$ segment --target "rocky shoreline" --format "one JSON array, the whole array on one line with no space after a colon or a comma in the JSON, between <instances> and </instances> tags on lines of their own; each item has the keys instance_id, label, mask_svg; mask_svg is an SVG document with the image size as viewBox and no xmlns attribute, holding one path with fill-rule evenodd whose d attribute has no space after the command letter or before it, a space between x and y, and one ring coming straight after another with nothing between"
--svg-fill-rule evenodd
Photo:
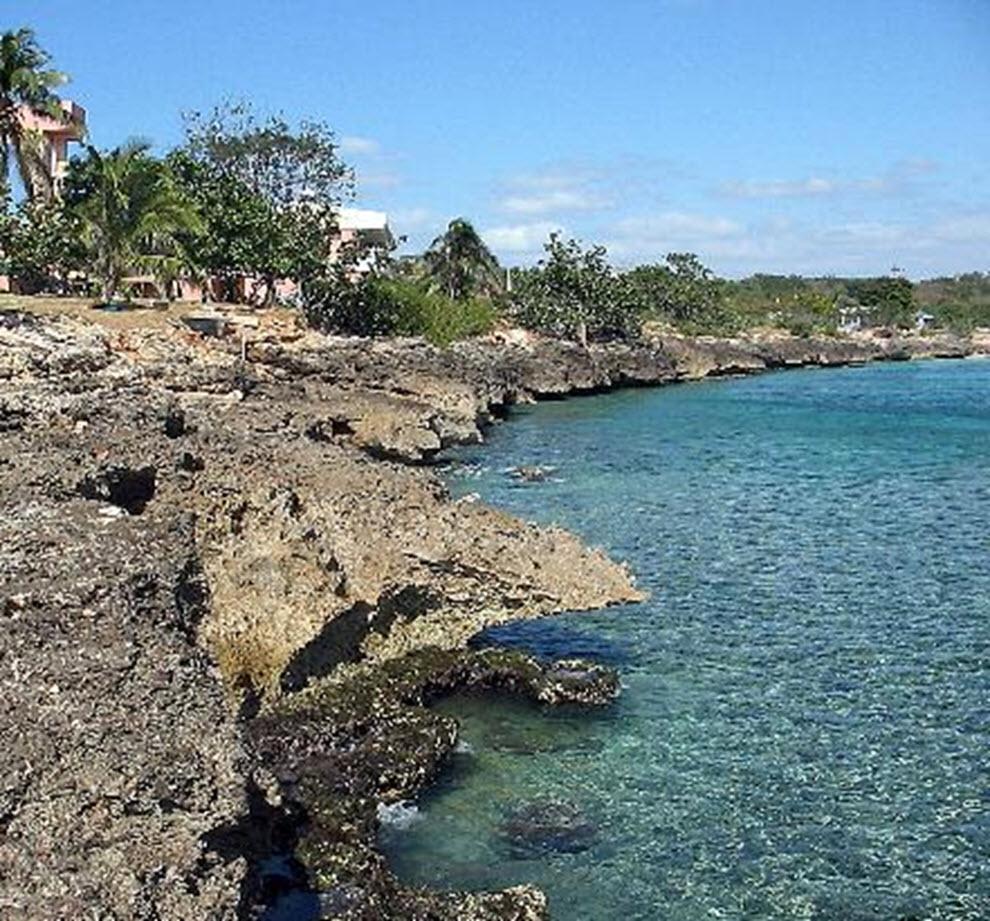
<instances>
[{"instance_id":1,"label":"rocky shoreline","mask_svg":"<svg viewBox=\"0 0 990 921\"><path fill-rule=\"evenodd\" d=\"M475 501L453 501L428 465L449 445L480 441L484 429L515 404L629 386L646 386L775 368L968 355L986 345L956 338L690 340L666 335L644 345L577 346L511 334L439 350L417 341L373 342L262 328L243 361L239 344L170 329L109 330L93 324L0 311L0 599L4 759L0 766L0 918L251 918L284 887L309 888L325 917L502 919L547 917L543 894L525 887L498 893L440 893L406 889L393 878L375 846L377 805L409 799L434 777L456 741L456 727L424 706L443 693L500 688L545 703L606 704L618 690L615 676L585 663L540 663L516 653L468 651L467 641L482 629L509 620L635 601L641 597L628 570L559 529L531 526ZM264 870L272 854L287 855L290 871Z\"/></svg>"}]
</instances>

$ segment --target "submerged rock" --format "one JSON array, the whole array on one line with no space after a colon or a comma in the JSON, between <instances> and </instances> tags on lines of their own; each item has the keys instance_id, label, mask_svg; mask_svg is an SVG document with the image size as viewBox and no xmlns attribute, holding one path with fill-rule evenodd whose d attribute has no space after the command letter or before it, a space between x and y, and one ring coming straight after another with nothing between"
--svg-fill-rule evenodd
<instances>
[{"instance_id":1,"label":"submerged rock","mask_svg":"<svg viewBox=\"0 0 990 921\"><path fill-rule=\"evenodd\" d=\"M525 482L544 482L555 469L554 467L530 466L525 465L512 468L509 472L514 478Z\"/></svg>"},{"instance_id":2,"label":"submerged rock","mask_svg":"<svg viewBox=\"0 0 990 921\"><path fill-rule=\"evenodd\" d=\"M512 857L522 859L537 857L550 853L579 853L592 847L598 835L597 827L576 804L564 800L542 799L527 803L511 812L500 827L500 835Z\"/></svg>"},{"instance_id":3,"label":"submerged rock","mask_svg":"<svg viewBox=\"0 0 990 921\"><path fill-rule=\"evenodd\" d=\"M543 703L608 703L618 691L616 676L600 666L574 662L547 665L518 652L505 650L460 651L425 649L377 667L358 668L345 678L325 680L265 708L248 729L256 751L280 782L282 799L307 818L295 854L307 871L313 892L361 892L361 903L345 909L341 917L471 919L544 918L545 904L533 889L478 894L428 893L406 889L392 876L374 845L381 820L411 821L409 801L434 778L457 746L457 726L452 720L425 707L441 696L463 690L506 690ZM568 685L560 681L561 671L595 675L596 695L589 695L585 684ZM572 820L569 844L560 837L561 847L574 846L587 831Z\"/></svg>"}]
</instances>

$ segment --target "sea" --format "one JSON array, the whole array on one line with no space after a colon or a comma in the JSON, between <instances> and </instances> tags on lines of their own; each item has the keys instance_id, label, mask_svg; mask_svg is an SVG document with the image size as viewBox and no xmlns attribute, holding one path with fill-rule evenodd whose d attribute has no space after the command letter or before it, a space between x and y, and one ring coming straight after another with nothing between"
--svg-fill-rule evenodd
<instances>
[{"instance_id":1,"label":"sea","mask_svg":"<svg viewBox=\"0 0 990 921\"><path fill-rule=\"evenodd\" d=\"M561 921L763 919L862 921L990 920L990 361L975 359L872 364L849 368L793 370L549 402L517 409L488 433L486 444L451 451L445 477L454 495L474 494L527 520L566 527L630 566L649 601L500 627L478 639L554 658L581 656L617 668L624 688L617 703L601 710L548 709L509 698L458 696L437 705L462 723L462 742L438 785L386 816L380 841L398 875L408 883L473 891L530 883L548 893L552 917ZM512 472L522 466L543 468L543 480L523 481Z\"/></svg>"}]
</instances>

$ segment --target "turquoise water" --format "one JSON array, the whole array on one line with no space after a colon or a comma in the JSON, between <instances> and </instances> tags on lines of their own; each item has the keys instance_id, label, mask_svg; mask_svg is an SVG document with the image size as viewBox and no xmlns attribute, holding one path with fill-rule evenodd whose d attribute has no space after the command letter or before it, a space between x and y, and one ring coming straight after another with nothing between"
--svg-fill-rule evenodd
<instances>
[{"instance_id":1,"label":"turquoise water","mask_svg":"<svg viewBox=\"0 0 990 921\"><path fill-rule=\"evenodd\" d=\"M522 410L493 432L486 447L460 451L448 476L454 493L472 492L527 519L563 524L630 564L652 596L648 603L502 628L490 638L553 656L582 654L619 667L625 688L618 704L601 714L546 711L508 700L455 699L442 705L462 720L466 744L441 783L382 836L393 865L406 881L466 889L534 882L548 893L555 919L585 919L989 919L990 908L990 361L946 361L788 372L574 400ZM566 800L597 832L573 851L519 851L501 829L507 817L529 802ZM509 466L534 464L557 468L546 482L522 485L504 472Z\"/></svg>"}]
</instances>

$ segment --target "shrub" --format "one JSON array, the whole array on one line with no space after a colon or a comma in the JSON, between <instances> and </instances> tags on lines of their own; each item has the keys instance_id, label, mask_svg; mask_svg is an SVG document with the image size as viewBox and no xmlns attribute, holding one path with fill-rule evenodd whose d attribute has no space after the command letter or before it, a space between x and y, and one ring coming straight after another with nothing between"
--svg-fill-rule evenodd
<instances>
[{"instance_id":1,"label":"shrub","mask_svg":"<svg viewBox=\"0 0 990 921\"><path fill-rule=\"evenodd\" d=\"M815 334L836 334L840 314L835 300L822 293L811 289L796 292L781 309L779 315L782 323L792 335L805 337Z\"/></svg>"},{"instance_id":2,"label":"shrub","mask_svg":"<svg viewBox=\"0 0 990 921\"><path fill-rule=\"evenodd\" d=\"M487 333L493 328L498 317L498 312L492 301L479 297L457 300L424 289L418 285L396 280L378 281L377 286L382 294L399 305L399 317L395 332L401 335L420 335L437 345L445 346L457 340Z\"/></svg>"},{"instance_id":3,"label":"shrub","mask_svg":"<svg viewBox=\"0 0 990 921\"><path fill-rule=\"evenodd\" d=\"M423 337L434 344L445 346L457 340L490 332L498 318L498 310L492 301L482 298L455 300L429 290L418 282L400 279L391 279L370 275L358 280L351 280L338 276L307 285L304 301L307 318L310 324L322 329L351 335L370 336L402 335Z\"/></svg>"},{"instance_id":4,"label":"shrub","mask_svg":"<svg viewBox=\"0 0 990 921\"><path fill-rule=\"evenodd\" d=\"M564 240L552 233L545 247L545 255L536 268L518 274L513 300L515 318L525 327L580 341L633 338L640 332L640 304L631 285L609 265L605 248L597 245L585 250L577 240Z\"/></svg>"},{"instance_id":5,"label":"shrub","mask_svg":"<svg viewBox=\"0 0 990 921\"><path fill-rule=\"evenodd\" d=\"M724 284L692 253L669 253L662 263L639 266L628 272L626 277L642 307L645 315L675 324L684 332L699 334L731 331L735 325L734 316L727 310Z\"/></svg>"}]
</instances>

